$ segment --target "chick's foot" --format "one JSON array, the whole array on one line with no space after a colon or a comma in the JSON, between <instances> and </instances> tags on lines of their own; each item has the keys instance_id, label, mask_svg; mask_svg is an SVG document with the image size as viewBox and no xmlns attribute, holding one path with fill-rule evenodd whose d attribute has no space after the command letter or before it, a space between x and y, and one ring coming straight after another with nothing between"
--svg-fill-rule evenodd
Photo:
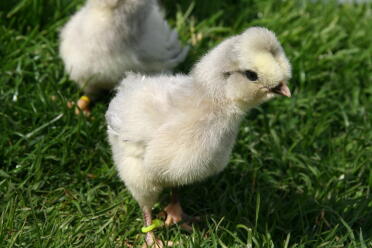
<instances>
[{"instance_id":1,"label":"chick's foot","mask_svg":"<svg viewBox=\"0 0 372 248\"><path fill-rule=\"evenodd\" d=\"M76 105L74 101L68 101L67 103L67 107L70 108L75 108L75 114L78 115L79 115L81 111L82 111L85 116L90 116L91 112L89 107L90 101L89 97L83 96L77 101Z\"/></svg>"},{"instance_id":2,"label":"chick's foot","mask_svg":"<svg viewBox=\"0 0 372 248\"><path fill-rule=\"evenodd\" d=\"M75 113L78 114L82 111L84 115L89 116L91 113L89 106L90 102L90 99L86 96L82 96L77 102L77 108L75 109Z\"/></svg>"},{"instance_id":3,"label":"chick's foot","mask_svg":"<svg viewBox=\"0 0 372 248\"><path fill-rule=\"evenodd\" d=\"M165 225L168 226L179 223L179 222L183 221L184 222L180 224L181 228L187 231L192 232L192 228L190 224L191 224L200 220L200 218L198 217L191 217L185 213L184 213L181 205L179 201L177 200L172 200L171 203L163 210L165 211L167 216L165 221Z\"/></svg>"},{"instance_id":4,"label":"chick's foot","mask_svg":"<svg viewBox=\"0 0 372 248\"><path fill-rule=\"evenodd\" d=\"M156 239L154 233L152 232L147 232L145 240L147 241L143 244L142 248L163 248L164 246L162 241Z\"/></svg>"},{"instance_id":5,"label":"chick's foot","mask_svg":"<svg viewBox=\"0 0 372 248\"><path fill-rule=\"evenodd\" d=\"M156 239L154 233L152 232L148 232L146 235L146 241L143 245L142 248L161 248L170 247L174 247L177 243L175 244L174 242L170 241L165 241L166 245L160 240Z\"/></svg>"},{"instance_id":6,"label":"chick's foot","mask_svg":"<svg viewBox=\"0 0 372 248\"><path fill-rule=\"evenodd\" d=\"M179 222L183 219L183 215L184 215L180 202L176 201L178 202L172 202L167 206L165 207L164 211L166 212L166 216L165 225L168 226L175 224Z\"/></svg>"}]
</instances>

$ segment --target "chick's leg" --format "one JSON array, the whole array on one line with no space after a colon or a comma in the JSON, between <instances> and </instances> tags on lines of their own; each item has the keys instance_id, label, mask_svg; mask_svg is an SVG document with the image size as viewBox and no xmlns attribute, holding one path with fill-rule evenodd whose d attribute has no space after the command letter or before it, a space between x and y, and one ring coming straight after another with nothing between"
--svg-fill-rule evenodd
<instances>
[{"instance_id":1,"label":"chick's leg","mask_svg":"<svg viewBox=\"0 0 372 248\"><path fill-rule=\"evenodd\" d=\"M143 207L143 213L145 226L150 226L152 223L152 214L151 209L152 208L144 206L146 207ZM156 240L153 232L151 231L149 232L148 233L147 231L145 240L146 242L146 246L144 247L151 247L152 245L156 245L157 241ZM158 246L161 247L163 246Z\"/></svg>"},{"instance_id":2,"label":"chick's leg","mask_svg":"<svg viewBox=\"0 0 372 248\"><path fill-rule=\"evenodd\" d=\"M177 190L172 190L171 202L165 207L164 211L165 211L167 215L165 223L165 225L169 226L170 225L175 224L181 221L189 222L194 222L199 220L199 218L195 217L191 217L184 213L181 205L179 199L178 195L176 191ZM185 223L182 223L181 226L184 230L192 232L192 228L189 224Z\"/></svg>"},{"instance_id":3,"label":"chick's leg","mask_svg":"<svg viewBox=\"0 0 372 248\"><path fill-rule=\"evenodd\" d=\"M143 248L163 248L164 246L162 242L162 241L156 239L154 233L151 231L146 233L146 237L145 239L146 243L143 246ZM152 225L152 217L151 208L149 207L143 207L143 214L144 218L145 226L149 226ZM169 241L167 243L168 246L172 246L173 243Z\"/></svg>"}]
</instances>

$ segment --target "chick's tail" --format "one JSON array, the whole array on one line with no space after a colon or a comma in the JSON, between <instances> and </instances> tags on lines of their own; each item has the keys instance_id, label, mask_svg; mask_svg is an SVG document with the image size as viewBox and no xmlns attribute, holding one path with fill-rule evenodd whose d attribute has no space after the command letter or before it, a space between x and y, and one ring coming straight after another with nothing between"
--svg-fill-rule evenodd
<instances>
[{"instance_id":1,"label":"chick's tail","mask_svg":"<svg viewBox=\"0 0 372 248\"><path fill-rule=\"evenodd\" d=\"M153 67L154 70L161 71L166 71L172 69L184 60L187 55L189 50L188 46L183 47L180 42L178 34L176 30L171 28L165 19L158 5L154 5L146 21L142 38L139 45L140 56L140 60L144 62L148 66Z\"/></svg>"}]
</instances>

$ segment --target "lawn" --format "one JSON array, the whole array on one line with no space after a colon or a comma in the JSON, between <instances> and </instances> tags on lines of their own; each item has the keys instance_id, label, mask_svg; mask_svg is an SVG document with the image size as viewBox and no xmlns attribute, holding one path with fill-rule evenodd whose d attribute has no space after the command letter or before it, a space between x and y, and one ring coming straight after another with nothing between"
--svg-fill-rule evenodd
<instances>
[{"instance_id":1,"label":"lawn","mask_svg":"<svg viewBox=\"0 0 372 248\"><path fill-rule=\"evenodd\" d=\"M189 57L177 70L186 73L202 54L225 38L238 33L248 27L257 25L267 27L277 34L293 66L293 77L289 84L293 94L291 99L278 98L250 112L244 121L228 167L220 174L201 183L182 188L182 203L189 214L201 216L202 222L196 225L192 234L185 233L177 226L157 229L156 234L160 239L176 241L179 247L341 247L372 248L372 4L340 4L323 1L236 1L179 1L163 0L169 22L179 30L181 39L191 46ZM82 1L54 0L8 0L0 4L0 247L140 247L144 240L140 230L143 224L140 210L116 174L106 136L104 114L111 96L97 103L90 118L75 115L66 105L67 101L77 99L80 93L75 84L68 79L58 55L58 31L72 13L81 5ZM153 211L158 214L166 204L169 192L165 192Z\"/></svg>"}]
</instances>

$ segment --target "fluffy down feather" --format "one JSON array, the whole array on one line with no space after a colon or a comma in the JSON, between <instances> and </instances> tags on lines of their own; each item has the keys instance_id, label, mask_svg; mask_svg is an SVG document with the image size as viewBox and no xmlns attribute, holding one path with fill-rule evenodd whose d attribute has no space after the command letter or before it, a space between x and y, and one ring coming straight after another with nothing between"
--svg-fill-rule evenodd
<instances>
[{"instance_id":1,"label":"fluffy down feather","mask_svg":"<svg viewBox=\"0 0 372 248\"><path fill-rule=\"evenodd\" d=\"M254 27L237 36L227 39L203 57L195 66L189 75L147 77L137 74L132 74L122 81L116 95L112 101L106 114L109 140L111 145L114 161L120 176L147 216L163 188L188 184L202 180L223 170L227 164L243 116L251 108L277 95L291 96L286 84L291 75L291 68L281 46L273 33L265 28ZM148 244L155 241L148 235Z\"/></svg>"},{"instance_id":2,"label":"fluffy down feather","mask_svg":"<svg viewBox=\"0 0 372 248\"><path fill-rule=\"evenodd\" d=\"M168 71L183 61L188 51L188 47L184 48L180 45L177 32L171 29L165 20L157 2L153 0L87 0L86 4L76 13L62 29L60 37L60 54L71 79L77 83L89 97L94 99L104 90L110 90L124 77L126 71L131 71L149 74Z\"/></svg>"}]
</instances>

